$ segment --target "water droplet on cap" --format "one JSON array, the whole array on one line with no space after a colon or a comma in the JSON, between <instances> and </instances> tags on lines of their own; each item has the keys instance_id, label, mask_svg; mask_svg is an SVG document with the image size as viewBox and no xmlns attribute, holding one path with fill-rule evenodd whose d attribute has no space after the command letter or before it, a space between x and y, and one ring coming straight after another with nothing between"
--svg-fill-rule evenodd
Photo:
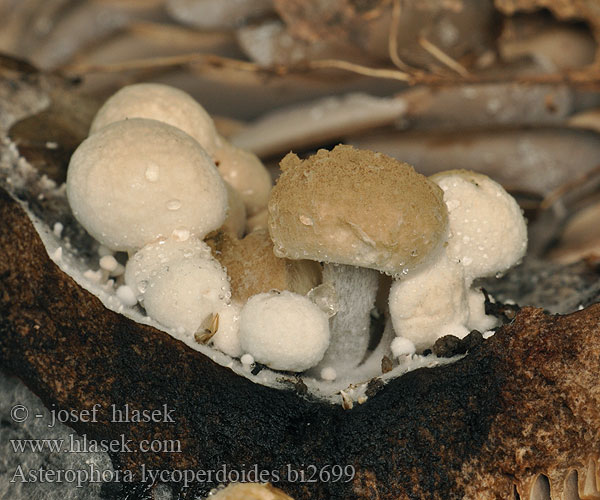
<instances>
[{"instance_id":1,"label":"water droplet on cap","mask_svg":"<svg viewBox=\"0 0 600 500\"><path fill-rule=\"evenodd\" d=\"M322 284L312 289L308 292L307 297L325 313L329 317L333 317L338 312L340 307L337 294L334 287L330 284Z\"/></svg>"},{"instance_id":2,"label":"water droplet on cap","mask_svg":"<svg viewBox=\"0 0 600 500\"><path fill-rule=\"evenodd\" d=\"M309 226L313 226L314 222L313 219L307 216L303 215L299 215L299 219L302 224L305 225Z\"/></svg>"},{"instance_id":3,"label":"water droplet on cap","mask_svg":"<svg viewBox=\"0 0 600 500\"><path fill-rule=\"evenodd\" d=\"M152 163L146 168L145 172L145 176L148 181L152 182L156 182L159 178L159 166L153 163Z\"/></svg>"},{"instance_id":4,"label":"water droplet on cap","mask_svg":"<svg viewBox=\"0 0 600 500\"><path fill-rule=\"evenodd\" d=\"M166 204L166 208L171 211L175 211L180 209L182 205L181 201L177 199L171 199L173 200L169 200Z\"/></svg>"}]
</instances>

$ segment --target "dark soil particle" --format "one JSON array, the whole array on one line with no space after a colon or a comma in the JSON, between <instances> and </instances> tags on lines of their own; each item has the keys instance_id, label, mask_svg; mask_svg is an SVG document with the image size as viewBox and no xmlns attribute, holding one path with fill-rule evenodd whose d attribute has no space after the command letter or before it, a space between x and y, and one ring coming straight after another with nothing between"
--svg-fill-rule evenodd
<instances>
[{"instance_id":1,"label":"dark soil particle","mask_svg":"<svg viewBox=\"0 0 600 500\"><path fill-rule=\"evenodd\" d=\"M455 336L449 335L442 337L436 341L433 347L433 354L439 357L453 357L453 356L465 354L485 341L480 331L472 330L468 335L461 339Z\"/></svg>"},{"instance_id":2,"label":"dark soil particle","mask_svg":"<svg viewBox=\"0 0 600 500\"><path fill-rule=\"evenodd\" d=\"M494 316L500 319L503 323L507 323L513 320L520 309L519 305L513 304L505 304L498 301L492 301L490 296L486 290L482 288L481 290L485 297L484 308L485 306L485 314Z\"/></svg>"}]
</instances>

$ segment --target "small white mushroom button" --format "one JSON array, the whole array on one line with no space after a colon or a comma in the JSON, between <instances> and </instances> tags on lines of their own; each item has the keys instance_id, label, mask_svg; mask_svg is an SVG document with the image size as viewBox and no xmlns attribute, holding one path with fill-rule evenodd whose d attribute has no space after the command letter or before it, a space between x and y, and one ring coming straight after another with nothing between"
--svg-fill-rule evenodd
<instances>
[{"instance_id":1,"label":"small white mushroom button","mask_svg":"<svg viewBox=\"0 0 600 500\"><path fill-rule=\"evenodd\" d=\"M255 360L273 369L298 372L302 372L316 365L322 358L329 344L329 331L328 316L306 297L287 291L279 293L263 293L251 297L242 309L240 320L240 340L243 351L252 355Z\"/></svg>"}]
</instances>

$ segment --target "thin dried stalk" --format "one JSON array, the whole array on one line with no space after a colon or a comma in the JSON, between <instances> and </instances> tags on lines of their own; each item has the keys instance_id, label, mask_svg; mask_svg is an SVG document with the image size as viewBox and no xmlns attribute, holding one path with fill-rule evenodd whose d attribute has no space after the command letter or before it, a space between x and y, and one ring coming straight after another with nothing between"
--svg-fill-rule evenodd
<instances>
[{"instance_id":1,"label":"thin dried stalk","mask_svg":"<svg viewBox=\"0 0 600 500\"><path fill-rule=\"evenodd\" d=\"M265 67L252 62L210 54L195 53L164 57L139 59L107 64L89 64L81 63L64 66L60 71L82 75L93 73L116 73L130 71L155 70L155 69L194 65L216 68L224 68L247 72L261 73L267 76L281 76L293 74L301 74L315 70L336 69L375 78L396 80L412 85L444 86L465 84L514 82L518 83L563 84L587 88L598 88L600 84L600 67L592 66L584 70L536 75L528 75L516 77L510 76L505 77L499 76L476 75L468 72L462 75L424 73L420 72L412 74L394 69L384 68L373 68L343 60L328 59L309 61L300 65L288 67L280 65Z\"/></svg>"},{"instance_id":2,"label":"thin dried stalk","mask_svg":"<svg viewBox=\"0 0 600 500\"><path fill-rule=\"evenodd\" d=\"M420 46L440 62L448 67L463 77L467 79L470 75L469 71L462 65L447 54L434 44L422 36L418 39Z\"/></svg>"},{"instance_id":3,"label":"thin dried stalk","mask_svg":"<svg viewBox=\"0 0 600 500\"><path fill-rule=\"evenodd\" d=\"M398 30L402 9L401 0L394 0L392 7L392 16L388 39L388 50L390 59L395 66L400 69L406 71L410 69L408 65L399 57L397 40Z\"/></svg>"},{"instance_id":4,"label":"thin dried stalk","mask_svg":"<svg viewBox=\"0 0 600 500\"><path fill-rule=\"evenodd\" d=\"M311 69L339 69L371 77L398 80L408 82L413 80L414 76L401 71L390 69L383 69L373 68L341 60L331 59L310 61L305 65Z\"/></svg>"},{"instance_id":5,"label":"thin dried stalk","mask_svg":"<svg viewBox=\"0 0 600 500\"><path fill-rule=\"evenodd\" d=\"M101 73L118 73L128 71L150 70L154 69L193 65L198 64L215 67L225 67L243 71L262 72L269 72L264 68L262 68L254 63L220 56L212 54L208 54L192 53L193 54L185 54L153 58L136 59L114 63L100 64L93 64L79 63L65 66L60 69L64 72L68 72L80 74Z\"/></svg>"}]
</instances>

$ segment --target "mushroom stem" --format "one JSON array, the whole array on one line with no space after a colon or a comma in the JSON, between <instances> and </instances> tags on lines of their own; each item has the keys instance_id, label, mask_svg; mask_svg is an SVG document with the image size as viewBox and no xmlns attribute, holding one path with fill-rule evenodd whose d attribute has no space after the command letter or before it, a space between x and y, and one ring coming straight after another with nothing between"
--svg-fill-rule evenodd
<instances>
[{"instance_id":1,"label":"mushroom stem","mask_svg":"<svg viewBox=\"0 0 600 500\"><path fill-rule=\"evenodd\" d=\"M366 354L369 342L370 324L370 313L375 303L378 285L378 271L371 269L340 264L329 264L325 263L323 273L323 283L332 285L335 290L338 301L338 311L330 320L330 329L331 335L329 347L319 367L331 366L339 373L345 372L359 365Z\"/></svg>"}]
</instances>

